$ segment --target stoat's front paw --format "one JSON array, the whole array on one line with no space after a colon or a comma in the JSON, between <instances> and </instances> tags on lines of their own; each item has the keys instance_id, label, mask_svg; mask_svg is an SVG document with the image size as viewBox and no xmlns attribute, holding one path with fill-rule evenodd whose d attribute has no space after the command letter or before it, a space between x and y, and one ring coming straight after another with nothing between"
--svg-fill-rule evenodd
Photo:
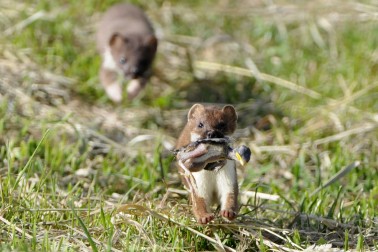
<instances>
[{"instance_id":1,"label":"stoat's front paw","mask_svg":"<svg viewBox=\"0 0 378 252\"><path fill-rule=\"evenodd\" d=\"M122 98L122 90L120 84L117 82L115 82L109 85L105 86L105 90L107 94L111 100L118 103L121 102Z\"/></svg>"},{"instance_id":2,"label":"stoat's front paw","mask_svg":"<svg viewBox=\"0 0 378 252\"><path fill-rule=\"evenodd\" d=\"M223 209L225 210L221 210L220 213L221 216L231 221L232 220L234 220L236 218L237 214L234 210L230 209Z\"/></svg>"}]
</instances>

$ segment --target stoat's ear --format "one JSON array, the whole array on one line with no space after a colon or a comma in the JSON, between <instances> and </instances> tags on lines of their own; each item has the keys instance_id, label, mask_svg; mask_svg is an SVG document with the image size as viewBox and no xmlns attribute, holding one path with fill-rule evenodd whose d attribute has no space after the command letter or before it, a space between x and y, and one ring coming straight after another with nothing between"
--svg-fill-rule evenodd
<instances>
[{"instance_id":1,"label":"stoat's ear","mask_svg":"<svg viewBox=\"0 0 378 252\"><path fill-rule=\"evenodd\" d=\"M228 120L228 121L232 122L236 122L238 118L235 109L232 105L228 105L224 106L222 110L225 115L227 116Z\"/></svg>"},{"instance_id":2,"label":"stoat's ear","mask_svg":"<svg viewBox=\"0 0 378 252\"><path fill-rule=\"evenodd\" d=\"M196 114L204 112L205 108L202 104L194 104L191 108L188 113L188 121L195 117Z\"/></svg>"},{"instance_id":3,"label":"stoat's ear","mask_svg":"<svg viewBox=\"0 0 378 252\"><path fill-rule=\"evenodd\" d=\"M146 43L148 47L151 51L151 52L155 53L157 49L158 42L157 38L153 35L149 36L146 40Z\"/></svg>"}]
</instances>

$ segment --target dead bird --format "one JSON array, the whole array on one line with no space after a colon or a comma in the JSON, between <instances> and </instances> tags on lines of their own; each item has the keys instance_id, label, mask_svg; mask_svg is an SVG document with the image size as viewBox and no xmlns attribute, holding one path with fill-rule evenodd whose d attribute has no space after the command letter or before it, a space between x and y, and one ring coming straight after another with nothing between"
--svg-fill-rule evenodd
<instances>
[{"instance_id":1,"label":"dead bird","mask_svg":"<svg viewBox=\"0 0 378 252\"><path fill-rule=\"evenodd\" d=\"M235 160L243 166L249 162L251 155L251 151L247 146L243 145L233 148L230 145L230 140L227 138L209 138L207 139L200 139L196 141L191 143L185 147L175 150L176 158L179 160L181 160L189 171L194 172L199 171L203 169L208 170L216 170L222 167L228 158L230 160Z\"/></svg>"}]
</instances>

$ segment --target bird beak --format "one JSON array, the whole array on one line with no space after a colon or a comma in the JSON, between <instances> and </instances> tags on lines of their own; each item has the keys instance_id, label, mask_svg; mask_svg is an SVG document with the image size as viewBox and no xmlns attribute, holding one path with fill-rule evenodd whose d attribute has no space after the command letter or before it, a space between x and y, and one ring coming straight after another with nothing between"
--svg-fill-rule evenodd
<instances>
[{"instance_id":1,"label":"bird beak","mask_svg":"<svg viewBox=\"0 0 378 252\"><path fill-rule=\"evenodd\" d=\"M245 161L239 153L236 153L235 155L237 159L242 166L243 166L247 163Z\"/></svg>"}]
</instances>

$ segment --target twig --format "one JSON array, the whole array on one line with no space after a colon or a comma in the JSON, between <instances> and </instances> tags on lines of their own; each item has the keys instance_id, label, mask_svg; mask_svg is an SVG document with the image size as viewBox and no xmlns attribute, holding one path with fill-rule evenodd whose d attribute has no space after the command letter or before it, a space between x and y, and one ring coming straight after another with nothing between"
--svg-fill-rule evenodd
<instances>
[{"instance_id":1,"label":"twig","mask_svg":"<svg viewBox=\"0 0 378 252\"><path fill-rule=\"evenodd\" d=\"M24 20L15 25L16 26L11 27L4 31L3 35L8 36L17 31L19 31L23 29L30 24L39 19L45 16L47 14L43 11L38 11Z\"/></svg>"},{"instance_id":2,"label":"twig","mask_svg":"<svg viewBox=\"0 0 378 252\"><path fill-rule=\"evenodd\" d=\"M351 129L326 137L322 138L312 141L308 141L302 144L297 144L278 146L252 146L253 151L262 152L275 153L273 152L284 153L290 155L295 155L297 150L302 147L303 148L309 148L307 147L331 143L353 135L365 133L373 130L378 128L378 123L366 123L361 126Z\"/></svg>"},{"instance_id":3,"label":"twig","mask_svg":"<svg viewBox=\"0 0 378 252\"><path fill-rule=\"evenodd\" d=\"M156 242L153 236L151 238L141 224L138 222L129 218L124 214L119 214L118 216L123 219L119 222L125 222L128 224L132 225L138 230L140 235L143 235L148 242L151 247L154 247L156 244ZM113 225L119 223L116 219L113 223Z\"/></svg>"},{"instance_id":4,"label":"twig","mask_svg":"<svg viewBox=\"0 0 378 252\"><path fill-rule=\"evenodd\" d=\"M240 225L239 225L238 229L239 229L243 227L246 229L241 229L241 231L239 231L245 235L251 236L257 240L261 242L265 245L272 249L272 251L286 251L290 252L292 251L296 251L298 250L293 250L273 242L268 239L265 239L259 235L259 233L255 231L253 227L246 225L242 225L244 224ZM263 231L267 231L263 228L258 228L258 230ZM282 240L286 241L286 239L284 239Z\"/></svg>"},{"instance_id":5,"label":"twig","mask_svg":"<svg viewBox=\"0 0 378 252\"><path fill-rule=\"evenodd\" d=\"M279 195L269 194L257 192L251 191L242 191L241 194L242 197L255 198L265 199L275 201L277 201L280 197Z\"/></svg>"},{"instance_id":6,"label":"twig","mask_svg":"<svg viewBox=\"0 0 378 252\"><path fill-rule=\"evenodd\" d=\"M238 74L242 76L253 77L265 81L270 82L308 96L314 99L320 99L322 98L321 94L317 92L312 90L298 85L294 83L274 76L267 74L259 72L255 75L256 72L249 69L228 65L210 62L200 61L196 61L194 65L196 68L209 70L222 71L230 73Z\"/></svg>"},{"instance_id":7,"label":"twig","mask_svg":"<svg viewBox=\"0 0 378 252\"><path fill-rule=\"evenodd\" d=\"M214 231L214 235L216 239L219 250L217 251L226 251L226 250L220 239L218 234L215 232Z\"/></svg>"},{"instance_id":8,"label":"twig","mask_svg":"<svg viewBox=\"0 0 378 252\"><path fill-rule=\"evenodd\" d=\"M376 128L378 128L378 124L372 123L367 123L359 127L344 131L334 135L319 139L312 142L308 142L303 145L307 146L305 145L311 145L311 144L316 146L317 145L325 144L343 139L343 138L356 134L364 133L372 130Z\"/></svg>"},{"instance_id":9,"label":"twig","mask_svg":"<svg viewBox=\"0 0 378 252\"><path fill-rule=\"evenodd\" d=\"M341 223L335 220L315 215L316 214L311 214L299 213L296 211L288 211L279 209L279 207L275 206L274 208L272 207L262 205L258 207L265 210L269 210L277 213L286 214L294 216L298 216L303 219L303 218L313 220L324 224L328 226L338 227L347 228L356 228L356 226L352 224L345 223Z\"/></svg>"},{"instance_id":10,"label":"twig","mask_svg":"<svg viewBox=\"0 0 378 252\"><path fill-rule=\"evenodd\" d=\"M10 222L6 219L1 216L0 215L0 220L6 224L7 225L14 228L16 231L22 235L24 235L29 239L34 239L32 238L34 237L29 234L24 230L18 227L14 224Z\"/></svg>"},{"instance_id":11,"label":"twig","mask_svg":"<svg viewBox=\"0 0 378 252\"><path fill-rule=\"evenodd\" d=\"M297 154L297 150L299 147L299 145L277 145L263 146L251 145L251 149L259 153L262 152L275 153L279 153L286 154L292 156L296 155Z\"/></svg>"},{"instance_id":12,"label":"twig","mask_svg":"<svg viewBox=\"0 0 378 252\"><path fill-rule=\"evenodd\" d=\"M284 241L285 241L289 242L292 246L297 248L298 249L303 250L300 246L293 242L289 239L288 238L286 239L282 236L274 232L273 230L265 228L260 229L271 234L275 236Z\"/></svg>"},{"instance_id":13,"label":"twig","mask_svg":"<svg viewBox=\"0 0 378 252\"><path fill-rule=\"evenodd\" d=\"M259 72L257 68L253 65L251 61L246 61L247 68L238 67L234 66L211 62L201 61L196 61L194 65L196 68L200 69L217 71L221 71L229 73L237 74L243 76L256 78L258 80L266 81L288 89L292 90L296 92L307 96L317 100L324 99L330 103L339 104L340 102L332 98L324 97L319 93L313 90L300 86L297 84L287 80L274 76L264 73ZM363 94L363 92L357 92L356 96L354 96L346 101L349 102L355 99ZM360 112L360 110L352 106L349 106L352 110ZM371 85L368 89L372 88L377 85Z\"/></svg>"},{"instance_id":14,"label":"twig","mask_svg":"<svg viewBox=\"0 0 378 252\"><path fill-rule=\"evenodd\" d=\"M329 104L330 110L334 110L334 109L346 104L351 103L361 97L368 93L373 89L377 88L378 86L378 82L375 82L370 84L364 88L354 93L347 95L342 99L340 100L336 100L330 99Z\"/></svg>"},{"instance_id":15,"label":"twig","mask_svg":"<svg viewBox=\"0 0 378 252\"><path fill-rule=\"evenodd\" d=\"M188 193L188 191L186 190L182 190L174 188L168 188L167 192L168 191L170 193L174 193L182 195L187 195Z\"/></svg>"}]
</instances>

